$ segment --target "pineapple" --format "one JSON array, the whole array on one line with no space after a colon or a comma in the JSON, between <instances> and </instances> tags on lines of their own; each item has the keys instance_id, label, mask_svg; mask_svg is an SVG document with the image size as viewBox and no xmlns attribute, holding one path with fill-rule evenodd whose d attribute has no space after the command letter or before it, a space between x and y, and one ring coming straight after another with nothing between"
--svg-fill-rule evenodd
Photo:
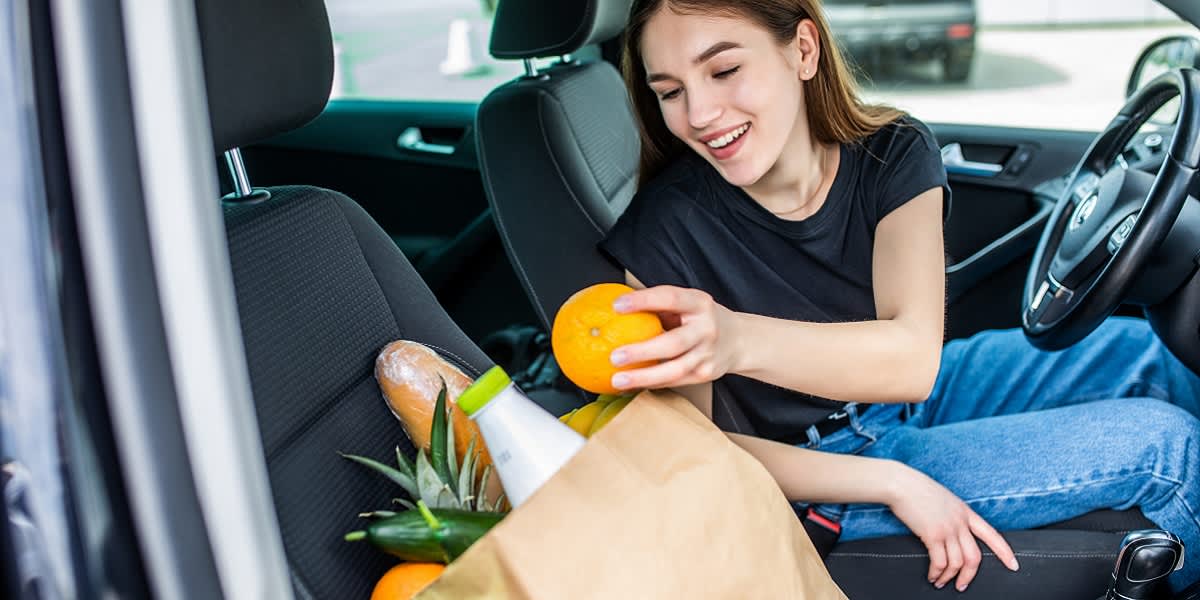
<instances>
[{"instance_id":1,"label":"pineapple","mask_svg":"<svg viewBox=\"0 0 1200 600\"><path fill-rule=\"evenodd\" d=\"M436 401L431 425L430 448L419 448L415 463L407 458L397 446L395 452L398 469L366 457L341 453L343 457L373 469L399 485L410 499L394 498L394 502L410 509L417 509L415 502L420 501L430 508L438 508L496 512L501 512L504 500L503 494L493 502L488 501L486 490L493 469L489 464L478 478L478 453L476 449L477 438L472 437L460 465L456 457L455 434L447 403L447 389L444 381ZM366 515L378 517L388 516L389 511L377 511Z\"/></svg>"}]
</instances>

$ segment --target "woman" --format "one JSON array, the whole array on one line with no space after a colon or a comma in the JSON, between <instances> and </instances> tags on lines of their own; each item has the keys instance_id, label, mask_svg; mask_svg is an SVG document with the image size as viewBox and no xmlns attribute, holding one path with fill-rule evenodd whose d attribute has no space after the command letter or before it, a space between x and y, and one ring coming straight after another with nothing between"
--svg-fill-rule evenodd
<instances>
[{"instance_id":1,"label":"woman","mask_svg":"<svg viewBox=\"0 0 1200 600\"><path fill-rule=\"evenodd\" d=\"M617 300L617 311L658 311L670 331L654 339L614 350L614 364L658 359L656 366L616 374L617 388L675 388L711 416L713 401L737 403L764 437L729 436L765 464L789 499L817 504L817 512L840 520L843 541L914 532L929 549L929 583L965 589L979 569L981 540L1012 571L1019 567L1012 550L996 530L1033 528L1103 508L1139 506L1148 517L1200 549L1200 491L1194 471L1200 463L1200 425L1195 417L1200 381L1169 354L1140 320L1113 319L1076 348L1052 355L1030 349L1019 331L992 332L942 346L944 314L943 204L949 193L936 142L923 124L894 109L860 102L815 0L635 0L626 37L624 73L642 132L640 191L602 244L638 290ZM1177 589L1200 576L1200 560L1191 560L1170 580Z\"/></svg>"}]
</instances>

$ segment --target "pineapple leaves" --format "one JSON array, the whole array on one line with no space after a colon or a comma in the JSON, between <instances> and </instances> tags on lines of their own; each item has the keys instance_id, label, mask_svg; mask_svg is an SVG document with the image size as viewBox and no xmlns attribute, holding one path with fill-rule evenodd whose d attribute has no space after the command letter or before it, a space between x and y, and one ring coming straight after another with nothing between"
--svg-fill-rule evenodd
<instances>
[{"instance_id":1,"label":"pineapple leaves","mask_svg":"<svg viewBox=\"0 0 1200 600\"><path fill-rule=\"evenodd\" d=\"M467 448L459 475L458 482L458 488L459 496L466 508L473 508L474 485L475 479L476 463L478 456L475 450L477 438L472 436Z\"/></svg>"},{"instance_id":2,"label":"pineapple leaves","mask_svg":"<svg viewBox=\"0 0 1200 600\"><path fill-rule=\"evenodd\" d=\"M444 379L437 397L432 420L430 440L430 460L433 470L442 482L447 482L447 486L457 484L452 478L448 461L447 448L448 439L446 402L447 390ZM420 463L418 459L418 481L420 481L420 474L419 469ZM426 493L426 488L422 485L422 493ZM434 503L426 499L428 504Z\"/></svg>"},{"instance_id":3,"label":"pineapple leaves","mask_svg":"<svg viewBox=\"0 0 1200 600\"><path fill-rule=\"evenodd\" d=\"M417 498L417 482L413 476L369 458L343 453L338 453L343 457L368 467L382 474L389 479L401 486L410 497Z\"/></svg>"},{"instance_id":4,"label":"pineapple leaves","mask_svg":"<svg viewBox=\"0 0 1200 600\"><path fill-rule=\"evenodd\" d=\"M441 490L446 486L432 466L424 450L418 454L416 465L416 471L419 494L417 500L423 501L427 504L439 507L445 507L439 500Z\"/></svg>"},{"instance_id":5,"label":"pineapple leaves","mask_svg":"<svg viewBox=\"0 0 1200 600\"><path fill-rule=\"evenodd\" d=\"M449 476L447 480L453 490L457 493L460 490L457 484L459 467L458 458L456 455L456 435L454 427L454 420L452 412L452 407L448 405L446 409L447 426L446 429L447 433L446 448L447 464ZM446 393L446 387L443 379L443 393ZM447 396L447 404L450 400Z\"/></svg>"},{"instance_id":6,"label":"pineapple leaves","mask_svg":"<svg viewBox=\"0 0 1200 600\"><path fill-rule=\"evenodd\" d=\"M395 448L395 454L399 470L415 481L416 479L414 462L401 452L400 446L396 445Z\"/></svg>"},{"instance_id":7,"label":"pineapple leaves","mask_svg":"<svg viewBox=\"0 0 1200 600\"><path fill-rule=\"evenodd\" d=\"M484 469L480 481L475 505L477 510L487 510L487 484L492 472L492 465L487 465Z\"/></svg>"}]
</instances>

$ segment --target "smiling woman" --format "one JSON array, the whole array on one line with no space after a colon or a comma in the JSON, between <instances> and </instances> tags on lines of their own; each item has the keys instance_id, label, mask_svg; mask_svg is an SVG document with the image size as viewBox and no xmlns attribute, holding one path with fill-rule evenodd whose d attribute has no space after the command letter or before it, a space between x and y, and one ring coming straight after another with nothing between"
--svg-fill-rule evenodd
<instances>
[{"instance_id":1,"label":"smiling woman","mask_svg":"<svg viewBox=\"0 0 1200 600\"><path fill-rule=\"evenodd\" d=\"M613 361L660 361L613 378L621 388L673 387L710 414L715 397L742 407L760 438L733 433L730 438L763 462L788 497L840 526L842 541L914 533L929 551L928 583L965 590L982 566L981 541L1010 570L1019 563L1000 530L1040 527L1099 509L1140 506L1149 518L1199 547L1200 481L1188 465L1200 460L1200 379L1169 352L1144 321L1113 320L1067 352L1047 355L1030 347L1022 330L992 330L942 347L944 317L943 199L949 194L940 148L925 124L894 109L860 101L817 3L811 0L635 0L625 42L625 76L643 138L640 191L601 244L638 290L618 300L624 310L655 311L677 326L651 340L618 348ZM1200 565L1183 563L1170 582L1179 590L1200 577ZM1054 461L1032 462L1055 439ZM1091 439L1108 439L1107 451L1094 453Z\"/></svg>"}]
</instances>

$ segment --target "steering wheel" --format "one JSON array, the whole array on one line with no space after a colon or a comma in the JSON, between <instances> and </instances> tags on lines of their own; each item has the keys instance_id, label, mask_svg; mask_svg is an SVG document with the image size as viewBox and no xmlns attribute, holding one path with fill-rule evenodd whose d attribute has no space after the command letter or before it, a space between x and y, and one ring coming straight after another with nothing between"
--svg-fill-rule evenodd
<instances>
[{"instance_id":1,"label":"steering wheel","mask_svg":"<svg viewBox=\"0 0 1200 600\"><path fill-rule=\"evenodd\" d=\"M1025 283L1022 312L1022 328L1032 344L1044 350L1064 349L1088 335L1116 310L1178 218L1200 164L1200 71L1191 68L1170 71L1156 78L1133 95L1100 135L1095 139L1075 169L1040 238ZM1180 115L1163 164L1156 175L1127 167L1123 160L1117 160L1134 135L1160 107L1175 96L1180 96Z\"/></svg>"}]
</instances>

